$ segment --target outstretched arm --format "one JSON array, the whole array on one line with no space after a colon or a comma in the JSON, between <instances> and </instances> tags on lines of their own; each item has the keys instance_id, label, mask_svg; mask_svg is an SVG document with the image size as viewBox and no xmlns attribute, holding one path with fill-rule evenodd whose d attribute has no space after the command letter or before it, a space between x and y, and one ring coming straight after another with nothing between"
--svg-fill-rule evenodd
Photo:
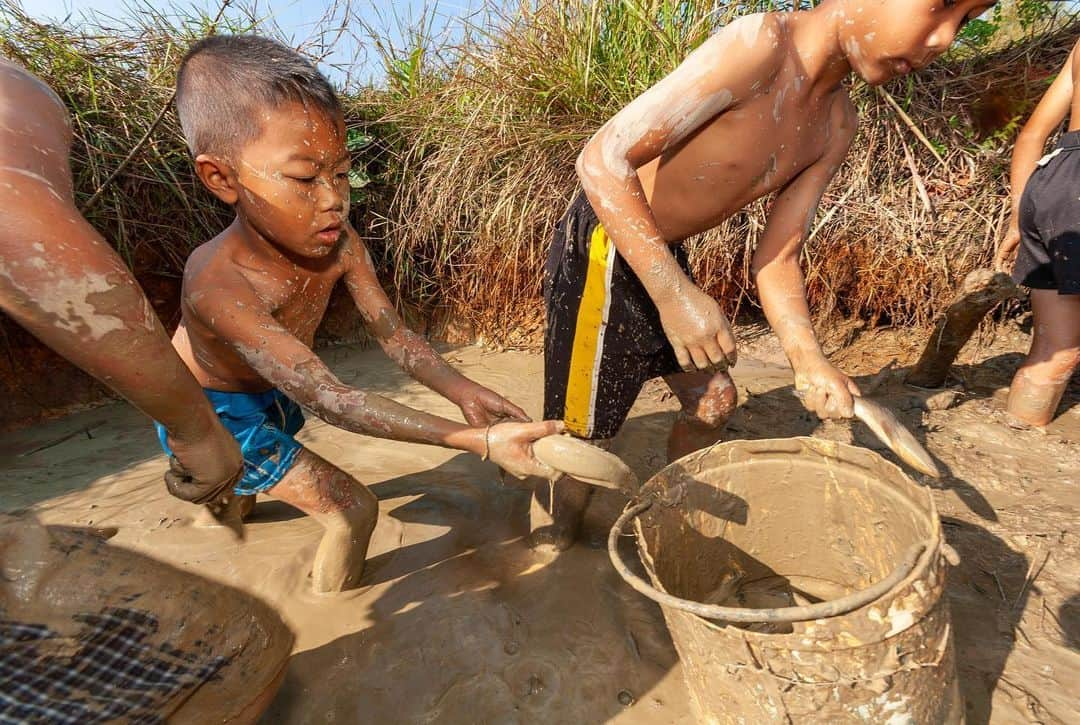
<instances>
[{"instance_id":1,"label":"outstretched arm","mask_svg":"<svg viewBox=\"0 0 1080 725\"><path fill-rule=\"evenodd\" d=\"M85 220L75 206L68 160L70 137L66 111L53 93L42 83L21 68L0 60L0 308L44 343L167 427L175 455L192 480L185 483L171 477L170 491L194 501L224 488L239 471L242 463L236 443L219 422L196 381L175 352L151 306L119 256Z\"/></svg>"},{"instance_id":2,"label":"outstretched arm","mask_svg":"<svg viewBox=\"0 0 1080 725\"><path fill-rule=\"evenodd\" d=\"M1012 211L1010 223L1006 235L995 254L995 267L1000 270L1011 268L1020 239L1019 224L1020 203L1027 181L1034 172L1043 154L1046 142L1072 107L1074 119L1080 110L1080 105L1074 99L1074 78L1080 71L1080 56L1077 52L1078 42L1058 75L1020 132L1015 143L1011 165L1010 180Z\"/></svg>"},{"instance_id":3,"label":"outstretched arm","mask_svg":"<svg viewBox=\"0 0 1080 725\"><path fill-rule=\"evenodd\" d=\"M822 195L844 159L855 132L855 112L846 96L836 101L830 122L831 139L824 155L781 190L774 201L765 230L753 257L752 268L764 311L795 371L796 389L804 393L805 406L822 417L850 417L853 413L853 396L859 392L854 383L826 360L813 329L800 262L800 256Z\"/></svg>"},{"instance_id":4,"label":"outstretched arm","mask_svg":"<svg viewBox=\"0 0 1080 725\"><path fill-rule=\"evenodd\" d=\"M268 312L252 287L239 273L233 272L228 278L200 282L201 291L192 293L186 301L185 312L231 345L247 364L268 382L327 422L344 429L376 437L442 446L490 456L494 461L514 475L548 475L550 469L536 461L531 452L531 441L560 431L560 423L505 423L492 430L471 427L403 405L380 395L354 388L340 381L315 353L287 330Z\"/></svg>"},{"instance_id":5,"label":"outstretched arm","mask_svg":"<svg viewBox=\"0 0 1080 725\"><path fill-rule=\"evenodd\" d=\"M779 22L774 15L750 15L729 24L691 53L677 69L628 105L594 135L577 160L577 170L585 192L617 250L637 275L660 312L663 328L683 369L703 369L726 360L734 363L735 341L718 304L694 285L678 265L651 212L636 170L682 141L710 119L754 92L754 83L768 83L780 66L782 51L778 49Z\"/></svg>"},{"instance_id":6,"label":"outstretched arm","mask_svg":"<svg viewBox=\"0 0 1080 725\"><path fill-rule=\"evenodd\" d=\"M347 265L345 280L348 289L369 328L375 335L384 351L403 369L415 379L458 405L470 425L485 426L506 418L528 421L528 417L523 410L493 391L468 379L448 364L423 337L408 328L397 313L379 282L369 254L351 225L347 230L349 237L343 255Z\"/></svg>"}]
</instances>

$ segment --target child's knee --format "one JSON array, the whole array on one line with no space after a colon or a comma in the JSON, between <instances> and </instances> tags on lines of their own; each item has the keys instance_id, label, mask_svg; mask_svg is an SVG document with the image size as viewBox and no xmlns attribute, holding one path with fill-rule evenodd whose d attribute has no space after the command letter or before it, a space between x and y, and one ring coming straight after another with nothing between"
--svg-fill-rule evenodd
<instances>
[{"instance_id":1,"label":"child's knee","mask_svg":"<svg viewBox=\"0 0 1080 725\"><path fill-rule=\"evenodd\" d=\"M353 529L363 528L373 526L377 518L379 507L377 497L367 488L352 480L353 488L351 502L340 510L337 515L340 524Z\"/></svg>"}]
</instances>

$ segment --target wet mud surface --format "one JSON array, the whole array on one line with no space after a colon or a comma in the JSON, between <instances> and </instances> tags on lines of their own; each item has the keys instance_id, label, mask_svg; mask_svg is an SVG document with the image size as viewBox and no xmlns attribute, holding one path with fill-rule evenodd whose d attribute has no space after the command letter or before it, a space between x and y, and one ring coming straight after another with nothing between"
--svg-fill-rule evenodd
<instances>
[{"instance_id":1,"label":"wet mud surface","mask_svg":"<svg viewBox=\"0 0 1080 725\"><path fill-rule=\"evenodd\" d=\"M608 528L625 500L615 491L598 491L589 507L583 540L559 557L534 553L526 547L528 490L501 482L495 466L452 451L372 439L335 429L311 417L299 440L369 485L380 500L380 515L360 588L338 595L312 595L307 576L322 531L317 523L282 503L260 497L242 544L222 530L193 528L194 507L168 497L160 478L166 466L148 421L126 406L112 405L0 437L0 511L30 513L44 523L118 527L111 543L255 594L279 610L298 636L282 689L264 718L265 722L553 722L692 723L682 672L658 608L623 585L602 550ZM947 576L960 678L969 722L1077 722L1080 715L1080 541L1080 385L1066 395L1065 412L1047 431L1011 429L1000 414L1002 397L1026 341L1023 335L1002 334L994 346L961 354L952 391L928 394L902 386L903 372L919 355L922 337L886 334L861 338L834 358L910 426L946 474L933 484L947 539L963 559ZM862 424L822 423L801 408L771 337L744 344L734 374L741 402L724 438L813 435L881 448ZM453 365L538 414L542 394L542 361L538 355L465 347L446 353ZM678 404L661 383L648 384L614 447L643 481L664 465L666 434ZM343 380L438 414L458 418L458 410L400 373L380 351L341 347L323 354ZM890 375L874 375L894 356L901 361Z\"/></svg>"}]
</instances>

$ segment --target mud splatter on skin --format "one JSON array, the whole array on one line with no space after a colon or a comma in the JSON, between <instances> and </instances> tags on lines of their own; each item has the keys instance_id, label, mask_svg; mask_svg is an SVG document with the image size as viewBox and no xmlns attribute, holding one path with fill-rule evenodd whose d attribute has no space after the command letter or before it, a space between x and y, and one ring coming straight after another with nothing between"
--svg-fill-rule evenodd
<instances>
[{"instance_id":1,"label":"mud splatter on skin","mask_svg":"<svg viewBox=\"0 0 1080 725\"><path fill-rule=\"evenodd\" d=\"M7 267L0 258L0 274L23 298L22 304L28 308L36 308L40 314L53 320L53 325L88 342L98 342L111 332L134 329L130 308L125 304L131 300L130 290L119 279L109 280L110 275L86 272L79 276L67 276L60 272L47 273L30 288L17 271L20 262L13 262ZM151 332L156 331L156 316L145 302L140 310L141 318L135 325ZM31 258L24 263L40 275L49 266L43 258Z\"/></svg>"},{"instance_id":2,"label":"mud splatter on skin","mask_svg":"<svg viewBox=\"0 0 1080 725\"><path fill-rule=\"evenodd\" d=\"M14 173L41 184L46 188L48 192L58 200L62 201L66 201L65 197L56 191L52 182L39 174L33 172L26 169L10 166L0 166L0 172L5 172ZM13 193L18 193L18 188L10 185L9 186Z\"/></svg>"}]
</instances>

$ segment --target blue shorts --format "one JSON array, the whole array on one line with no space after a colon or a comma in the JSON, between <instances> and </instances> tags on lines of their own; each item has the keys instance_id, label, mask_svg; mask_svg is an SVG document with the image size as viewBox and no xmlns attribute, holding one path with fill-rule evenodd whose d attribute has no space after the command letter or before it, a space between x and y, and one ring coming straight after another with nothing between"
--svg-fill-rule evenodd
<instances>
[{"instance_id":1,"label":"blue shorts","mask_svg":"<svg viewBox=\"0 0 1080 725\"><path fill-rule=\"evenodd\" d=\"M305 420L300 406L276 389L260 393L228 392L204 389L205 394L225 427L239 443L244 461L244 474L234 487L234 492L239 495L251 495L270 489L279 482L290 469L297 454L303 447L293 436L303 428ZM167 454L172 454L167 442L166 429L159 423L155 423L160 443Z\"/></svg>"}]
</instances>

